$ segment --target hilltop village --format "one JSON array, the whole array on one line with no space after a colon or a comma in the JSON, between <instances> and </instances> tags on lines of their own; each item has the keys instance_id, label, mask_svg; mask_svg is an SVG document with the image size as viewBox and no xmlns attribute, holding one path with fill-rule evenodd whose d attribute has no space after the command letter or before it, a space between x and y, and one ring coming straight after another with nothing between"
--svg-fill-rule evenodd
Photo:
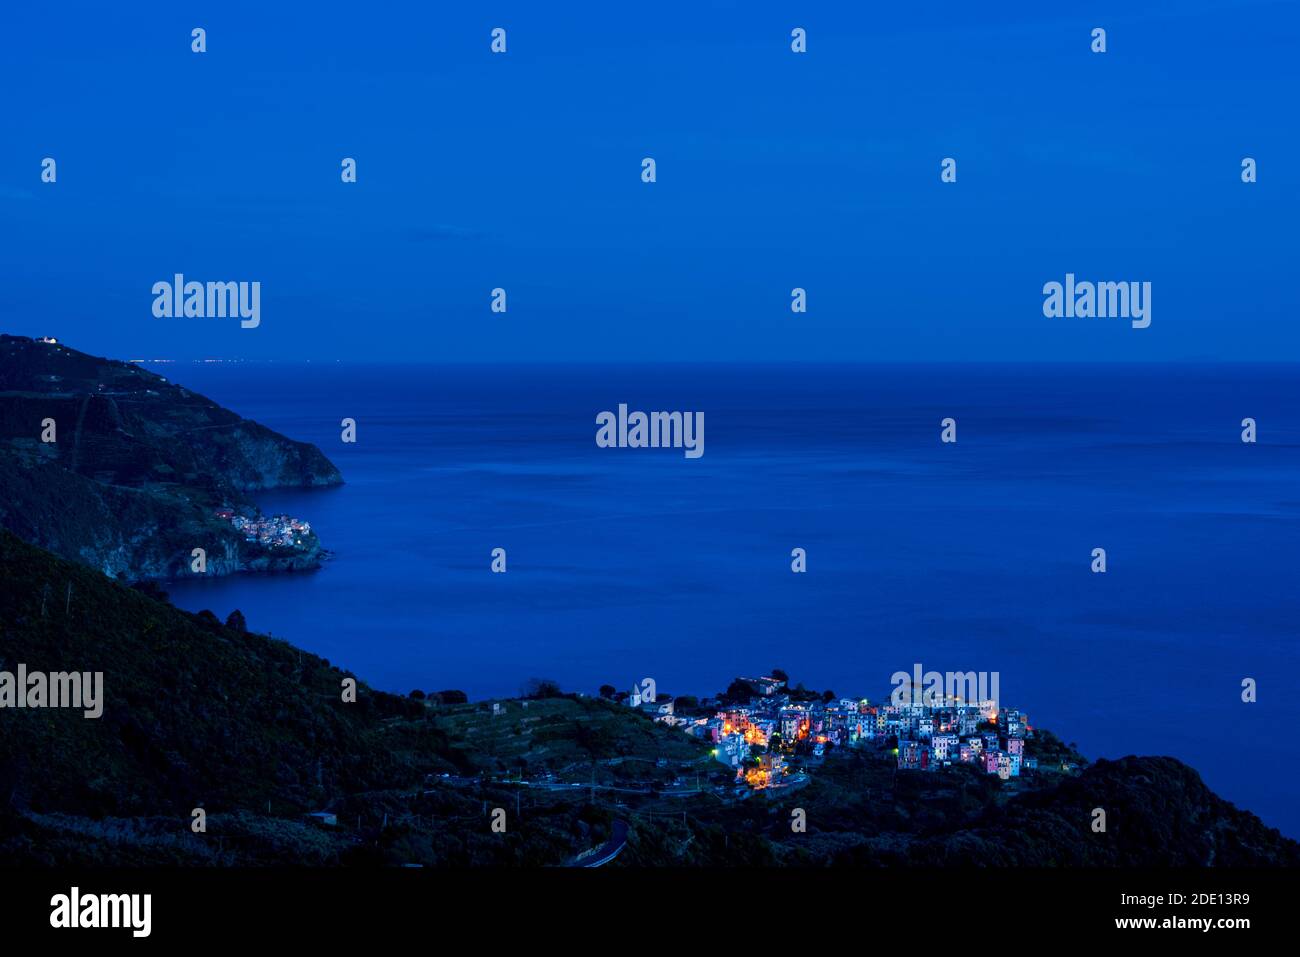
<instances>
[{"instance_id":1,"label":"hilltop village","mask_svg":"<svg viewBox=\"0 0 1300 957\"><path fill-rule=\"evenodd\" d=\"M1034 733L1025 714L1015 709L1000 709L995 701L967 702L949 695L938 704L876 705L866 699L842 698L788 687L788 678L780 671L773 675L737 678L718 699L673 698L633 689L623 703L711 745L714 759L736 772L736 781L757 789L795 786L807 782L803 769L820 763L829 748L870 748L891 752L900 771L932 772L957 764L967 764L1006 781L1038 768L1040 759L1026 752ZM1076 768L1067 760L1051 770L1069 772Z\"/></svg>"}]
</instances>

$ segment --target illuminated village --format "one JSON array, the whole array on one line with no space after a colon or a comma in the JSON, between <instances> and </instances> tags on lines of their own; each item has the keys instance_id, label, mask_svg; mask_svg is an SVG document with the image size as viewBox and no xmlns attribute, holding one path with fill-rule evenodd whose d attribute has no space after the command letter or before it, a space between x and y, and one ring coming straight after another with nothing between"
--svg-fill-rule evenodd
<instances>
[{"instance_id":1,"label":"illuminated village","mask_svg":"<svg viewBox=\"0 0 1300 957\"><path fill-rule=\"evenodd\" d=\"M229 522L234 529L242 533L246 542L268 547L296 548L304 544L303 539L311 534L311 527L309 523L286 515L279 515L268 517L257 516L251 517L236 513L231 509L218 509L215 515L220 519Z\"/></svg>"},{"instance_id":2,"label":"illuminated village","mask_svg":"<svg viewBox=\"0 0 1300 957\"><path fill-rule=\"evenodd\" d=\"M814 765L823 759L828 748L875 748L892 750L899 770L931 772L957 764L969 764L1004 780L1020 777L1022 770L1037 768L1037 760L1025 754L1026 739L1033 735L1025 714L1015 710L1000 710L993 701L970 703L950 697L938 704L876 705L865 699L831 698L788 689L784 677L738 678L718 702L700 702L701 708L677 709L672 699L643 700L636 692L626 702L658 720L711 743L716 761L736 770L736 780L756 790L805 784L807 776L792 770L789 762L797 757L801 765Z\"/></svg>"}]
</instances>

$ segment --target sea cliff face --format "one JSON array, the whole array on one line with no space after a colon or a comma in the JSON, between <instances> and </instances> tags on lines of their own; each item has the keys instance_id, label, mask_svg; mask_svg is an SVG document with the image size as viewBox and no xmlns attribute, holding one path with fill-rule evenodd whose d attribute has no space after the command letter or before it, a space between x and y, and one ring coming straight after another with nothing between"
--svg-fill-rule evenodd
<instances>
[{"instance_id":1,"label":"sea cliff face","mask_svg":"<svg viewBox=\"0 0 1300 957\"><path fill-rule=\"evenodd\" d=\"M33 544L127 580L195 575L193 549L204 549L204 575L223 575L243 571L294 570L317 567L325 554L314 532L299 534L291 544L269 548L247 538L217 514L221 509L256 515L257 510L247 493L278 487L327 487L343 483L337 468L313 445L288 439L162 377L127 363L92 357L62 345L0 335L0 525Z\"/></svg>"}]
</instances>

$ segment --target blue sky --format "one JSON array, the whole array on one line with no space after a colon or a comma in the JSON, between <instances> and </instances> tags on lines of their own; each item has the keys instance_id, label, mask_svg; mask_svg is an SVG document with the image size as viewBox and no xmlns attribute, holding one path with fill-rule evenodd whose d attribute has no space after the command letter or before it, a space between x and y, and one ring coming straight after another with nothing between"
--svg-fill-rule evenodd
<instances>
[{"instance_id":1,"label":"blue sky","mask_svg":"<svg viewBox=\"0 0 1300 957\"><path fill-rule=\"evenodd\" d=\"M0 329L55 336L89 352L125 357L494 361L1001 360L1300 359L1294 232L1300 205L1290 165L1300 148L1296 117L1300 8L1293 2L829 4L784 3L506 4L307 5L296 11L226 1L210 3L7 5L0 15L0 83L6 92L0 136ZM1141 331L1115 320L1046 320L1041 285L1070 272L1090 279L1151 281L1153 325ZM155 319L150 287L179 271L189 279L261 281L262 326L247 331L231 320ZM792 287L808 289L808 314L789 312ZM1242 157L1259 161L1259 183L1240 183ZM340 159L357 158L359 182L340 183ZM490 313L489 292L507 288L509 313ZM940 160L958 159L958 183L940 183ZM208 53L190 53L192 27L208 30ZM791 53L788 34L806 27L809 53ZM491 55L489 32L507 29L508 53ZM1108 53L1091 54L1089 32L1107 28ZM40 183L40 160L57 159L58 183ZM658 183L640 182L642 157L657 159Z\"/></svg>"}]
</instances>

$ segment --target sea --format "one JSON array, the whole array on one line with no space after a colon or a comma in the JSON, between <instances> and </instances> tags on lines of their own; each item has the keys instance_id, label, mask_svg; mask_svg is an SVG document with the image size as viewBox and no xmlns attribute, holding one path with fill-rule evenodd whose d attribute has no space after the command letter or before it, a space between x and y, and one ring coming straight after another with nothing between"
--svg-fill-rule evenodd
<instances>
[{"instance_id":1,"label":"sea","mask_svg":"<svg viewBox=\"0 0 1300 957\"><path fill-rule=\"evenodd\" d=\"M461 689L473 699L516 695L533 678L551 679L573 692L654 680L659 693L705 695L723 690L733 677L782 669L807 688L881 702L901 670L998 672L1002 701L1094 758L1169 754L1195 767L1213 790L1293 837L1300 837L1300 742L1291 695L1300 672L1300 366L1263 364L1067 365L466 365L176 362L147 367L289 437L314 443L343 471L343 487L256 493L262 511L306 518L333 556L319 571L172 582L167 588L178 607L243 612L250 628L292 641L387 691ZM704 412L704 455L690 459L682 449L598 447L596 415L623 404L630 410ZM356 442L342 442L344 418L356 420ZM941 442L942 420L952 418L957 441ZM1242 442L1244 419L1254 419L1257 441ZM806 572L792 572L793 549L805 552ZM506 572L491 571L496 548L505 550ZM1105 550L1106 572L1093 572L1097 548ZM1248 678L1257 700L1242 701Z\"/></svg>"}]
</instances>

